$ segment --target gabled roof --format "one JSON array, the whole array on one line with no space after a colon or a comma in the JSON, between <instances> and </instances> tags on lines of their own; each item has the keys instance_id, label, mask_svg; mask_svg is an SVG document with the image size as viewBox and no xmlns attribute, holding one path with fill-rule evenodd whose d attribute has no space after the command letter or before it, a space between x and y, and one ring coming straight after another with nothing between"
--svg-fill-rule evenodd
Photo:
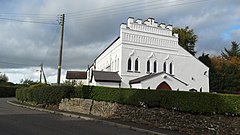
<instances>
[{"instance_id":1,"label":"gabled roof","mask_svg":"<svg viewBox=\"0 0 240 135\"><path fill-rule=\"evenodd\" d=\"M81 71L67 71L66 78L67 79L87 79L87 72Z\"/></svg>"},{"instance_id":2,"label":"gabled roof","mask_svg":"<svg viewBox=\"0 0 240 135\"><path fill-rule=\"evenodd\" d=\"M169 76L182 83L186 85L188 85L188 84L175 77L172 75L165 72L160 72L158 73L153 73L140 77L129 81L129 84L134 84L139 83L143 81L151 78L162 74L165 74Z\"/></svg>"},{"instance_id":3,"label":"gabled roof","mask_svg":"<svg viewBox=\"0 0 240 135\"><path fill-rule=\"evenodd\" d=\"M115 72L101 71L93 71L93 75L96 82L121 82L121 78L118 73L119 72Z\"/></svg>"},{"instance_id":4,"label":"gabled roof","mask_svg":"<svg viewBox=\"0 0 240 135\"><path fill-rule=\"evenodd\" d=\"M105 51L109 48L119 39L120 39L120 36L119 36L106 48L105 49L102 53L100 53L94 61L96 61Z\"/></svg>"}]
</instances>

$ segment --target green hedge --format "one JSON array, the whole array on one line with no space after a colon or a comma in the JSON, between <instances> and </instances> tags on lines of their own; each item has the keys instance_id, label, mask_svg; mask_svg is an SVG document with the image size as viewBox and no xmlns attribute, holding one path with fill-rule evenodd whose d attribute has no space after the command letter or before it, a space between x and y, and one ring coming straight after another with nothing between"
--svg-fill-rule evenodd
<instances>
[{"instance_id":1,"label":"green hedge","mask_svg":"<svg viewBox=\"0 0 240 135\"><path fill-rule=\"evenodd\" d=\"M0 97L15 97L15 92L17 88L16 86L0 86Z\"/></svg>"},{"instance_id":2,"label":"green hedge","mask_svg":"<svg viewBox=\"0 0 240 135\"><path fill-rule=\"evenodd\" d=\"M88 98L96 100L104 101L115 102L122 104L125 104L137 106L145 106L150 108L155 107L161 107L165 108L170 109L197 114L226 114L230 115L231 114L235 114L240 115L240 96L238 95L217 94L209 93L186 92L180 91L166 91L146 90L120 89L116 88L98 87L90 87L84 86L83 91L89 87L91 91Z\"/></svg>"},{"instance_id":3,"label":"green hedge","mask_svg":"<svg viewBox=\"0 0 240 135\"><path fill-rule=\"evenodd\" d=\"M57 104L64 98L69 98L73 96L81 96L81 95L77 93L80 93L76 91L79 91L73 87L69 86L39 86L37 87L26 87L20 88L16 90L16 98L21 101L29 102L33 102L37 104Z\"/></svg>"},{"instance_id":4,"label":"green hedge","mask_svg":"<svg viewBox=\"0 0 240 135\"><path fill-rule=\"evenodd\" d=\"M207 93L188 92L178 91L166 91L146 90L130 89L124 88L118 89L120 88L98 87L84 86L81 88L76 88L69 86L38 86L36 87L26 87L17 89L16 94L17 99L21 101L31 102L35 102L37 104L58 104L62 98L72 98L70 97L85 98L92 99L100 101L117 102L117 103L151 108L156 107L162 107L168 109L172 109L180 111L187 112L195 114L217 114L240 115L240 96L238 95L219 94Z\"/></svg>"}]
</instances>

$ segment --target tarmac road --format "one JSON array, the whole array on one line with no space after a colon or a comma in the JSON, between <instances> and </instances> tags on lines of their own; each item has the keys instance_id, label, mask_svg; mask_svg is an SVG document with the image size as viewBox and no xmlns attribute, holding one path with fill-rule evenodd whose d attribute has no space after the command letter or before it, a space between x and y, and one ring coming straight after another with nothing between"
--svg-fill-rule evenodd
<instances>
[{"instance_id":1,"label":"tarmac road","mask_svg":"<svg viewBox=\"0 0 240 135\"><path fill-rule=\"evenodd\" d=\"M89 120L84 120L79 118L75 118L52 114L44 112L41 112L34 110L18 107L7 104L7 100L12 100L7 98L0 98L0 135L144 135L144 133L135 131L125 128L121 128L98 122Z\"/></svg>"},{"instance_id":2,"label":"tarmac road","mask_svg":"<svg viewBox=\"0 0 240 135\"><path fill-rule=\"evenodd\" d=\"M0 135L147 135L145 134L152 135L187 135L176 131L167 130L141 124L134 123L130 122L126 122L119 120L102 119L101 117L91 116L93 115L80 114L64 112L50 110L28 106L19 104L15 102L10 102L17 100L14 98L0 98Z\"/></svg>"}]
</instances>

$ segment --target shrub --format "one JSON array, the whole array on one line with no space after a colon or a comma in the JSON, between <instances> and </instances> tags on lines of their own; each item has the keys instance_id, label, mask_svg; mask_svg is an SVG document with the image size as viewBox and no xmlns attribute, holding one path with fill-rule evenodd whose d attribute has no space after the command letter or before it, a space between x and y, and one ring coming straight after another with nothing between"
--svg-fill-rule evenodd
<instances>
[{"instance_id":1,"label":"shrub","mask_svg":"<svg viewBox=\"0 0 240 135\"><path fill-rule=\"evenodd\" d=\"M15 97L15 92L17 88L16 86L0 86L0 97Z\"/></svg>"},{"instance_id":2,"label":"shrub","mask_svg":"<svg viewBox=\"0 0 240 135\"><path fill-rule=\"evenodd\" d=\"M120 89L116 88L98 87L91 87L91 91L90 98L97 100L112 102L116 102L121 104L125 104L137 106L142 106L151 108L156 107L161 107L165 108L170 109L197 114L216 114L214 113L223 114L236 114L240 115L240 96L238 95L217 94L209 93L186 92L180 91L166 91L146 90ZM87 87L84 86L86 90Z\"/></svg>"},{"instance_id":3,"label":"shrub","mask_svg":"<svg viewBox=\"0 0 240 135\"><path fill-rule=\"evenodd\" d=\"M164 91L148 90L144 90L121 88L115 88L91 86L85 86L76 88L71 86L40 86L38 87L25 87L17 89L16 94L17 99L21 101L34 102L38 104L58 104L62 98L72 98L70 97L85 98L92 99L102 101L112 102L116 102L122 104L137 106L147 107L151 108L156 107L162 107L168 109L172 109L180 111L192 113L197 114L216 114L240 115L240 96L238 95L219 94L207 93L188 92L178 91Z\"/></svg>"},{"instance_id":4,"label":"shrub","mask_svg":"<svg viewBox=\"0 0 240 135\"><path fill-rule=\"evenodd\" d=\"M91 98L91 90L95 87L93 86L89 86L85 85L82 87L81 96L82 98L89 99Z\"/></svg>"},{"instance_id":5,"label":"shrub","mask_svg":"<svg viewBox=\"0 0 240 135\"><path fill-rule=\"evenodd\" d=\"M37 104L58 104L61 100L61 99L65 98L69 98L74 95L75 91L75 88L70 86L39 86L35 87L25 87L17 89L16 94L16 98L21 101L31 102L35 102Z\"/></svg>"}]
</instances>

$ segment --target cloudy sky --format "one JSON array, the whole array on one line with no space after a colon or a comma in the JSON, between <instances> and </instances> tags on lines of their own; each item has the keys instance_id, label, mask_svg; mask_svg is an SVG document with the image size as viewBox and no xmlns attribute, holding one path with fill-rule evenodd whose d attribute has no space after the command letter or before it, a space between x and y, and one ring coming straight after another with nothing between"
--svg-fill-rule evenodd
<instances>
[{"instance_id":1,"label":"cloudy sky","mask_svg":"<svg viewBox=\"0 0 240 135\"><path fill-rule=\"evenodd\" d=\"M157 20L155 21L171 24L175 27L183 27L188 26L193 29L196 35L198 35L198 41L196 45L197 55L199 56L204 52L213 55L219 55L224 47L229 48L232 40L240 43L240 0L130 0L126 1L114 0L26 0L0 0L0 72L6 74L12 82L18 83L22 79L31 79L35 81L39 80L39 66L42 62L49 82L55 83L57 79L56 74L57 74L58 56L60 41L60 37L59 14L66 14L65 26L63 56L63 67L61 80L64 81L66 70L84 70L92 63L96 56L116 38L119 34L119 27L121 23L125 23L128 17L140 18L144 20L151 16Z\"/></svg>"}]
</instances>

